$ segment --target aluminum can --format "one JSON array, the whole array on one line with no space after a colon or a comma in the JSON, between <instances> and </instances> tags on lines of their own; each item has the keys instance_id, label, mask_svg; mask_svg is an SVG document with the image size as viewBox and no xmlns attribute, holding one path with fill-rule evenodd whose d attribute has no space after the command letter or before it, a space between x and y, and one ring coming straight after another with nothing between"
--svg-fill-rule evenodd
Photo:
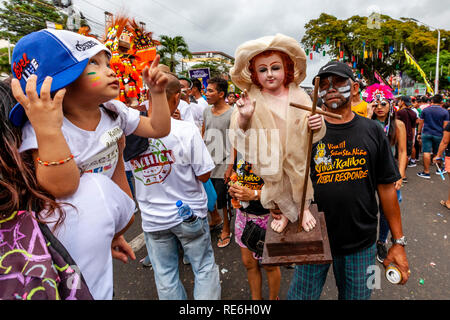
<instances>
[{"instance_id":1,"label":"aluminum can","mask_svg":"<svg viewBox=\"0 0 450 320\"><path fill-rule=\"evenodd\" d=\"M393 284L399 284L402 280L401 272L400 271L395 265L391 264L386 268L386 270L385 275L388 281Z\"/></svg>"}]
</instances>

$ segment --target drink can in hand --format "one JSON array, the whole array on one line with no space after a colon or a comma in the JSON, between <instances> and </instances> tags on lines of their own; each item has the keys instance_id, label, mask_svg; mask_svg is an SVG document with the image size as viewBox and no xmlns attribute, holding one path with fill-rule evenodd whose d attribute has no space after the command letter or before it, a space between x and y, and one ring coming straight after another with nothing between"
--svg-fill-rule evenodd
<instances>
[{"instance_id":1,"label":"drink can in hand","mask_svg":"<svg viewBox=\"0 0 450 320\"><path fill-rule=\"evenodd\" d=\"M393 284L399 284L402 280L401 272L399 270L395 265L391 264L386 268L386 270L385 275L388 281Z\"/></svg>"}]
</instances>

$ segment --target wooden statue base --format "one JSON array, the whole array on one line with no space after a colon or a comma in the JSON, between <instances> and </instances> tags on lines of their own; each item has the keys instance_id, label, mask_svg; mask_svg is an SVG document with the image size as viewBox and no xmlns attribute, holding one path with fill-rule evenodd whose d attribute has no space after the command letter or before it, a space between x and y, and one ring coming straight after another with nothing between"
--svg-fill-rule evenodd
<instances>
[{"instance_id":1,"label":"wooden statue base","mask_svg":"<svg viewBox=\"0 0 450 320\"><path fill-rule=\"evenodd\" d=\"M278 233L272 230L270 226L273 219L274 218L270 217L267 227L262 261L262 265L275 266L296 264L300 265L305 264L324 264L332 262L331 252L330 248L325 220L323 212L318 212L317 204L310 207L310 210L316 220L316 226L312 231L308 232L305 231L297 232L298 222L293 223L289 222L285 229L282 233Z\"/></svg>"}]
</instances>

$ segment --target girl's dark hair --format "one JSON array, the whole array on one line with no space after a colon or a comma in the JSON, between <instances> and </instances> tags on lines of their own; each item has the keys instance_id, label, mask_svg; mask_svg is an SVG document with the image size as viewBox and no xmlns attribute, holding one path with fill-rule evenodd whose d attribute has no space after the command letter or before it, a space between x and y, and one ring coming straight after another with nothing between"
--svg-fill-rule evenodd
<instances>
[{"instance_id":1,"label":"girl's dark hair","mask_svg":"<svg viewBox=\"0 0 450 320\"><path fill-rule=\"evenodd\" d=\"M396 117L393 106L393 101L389 101L389 112L384 122L384 130L387 135L389 142L391 146L395 145L396 139ZM377 119L377 116L375 112L374 112L372 116L373 120Z\"/></svg>"},{"instance_id":2,"label":"girl's dark hair","mask_svg":"<svg viewBox=\"0 0 450 320\"><path fill-rule=\"evenodd\" d=\"M21 143L21 129L13 126L8 118L9 113L12 107L17 103L12 94L10 86L6 83L0 81L0 219L3 219L11 215L14 211L26 210L27 211L35 211L38 218L40 213L45 210L48 218L54 214L57 218L55 228L63 222L65 215L60 205L55 201L54 197L40 187L36 181L34 163L31 152L25 152L20 154L18 150Z\"/></svg>"}]
</instances>

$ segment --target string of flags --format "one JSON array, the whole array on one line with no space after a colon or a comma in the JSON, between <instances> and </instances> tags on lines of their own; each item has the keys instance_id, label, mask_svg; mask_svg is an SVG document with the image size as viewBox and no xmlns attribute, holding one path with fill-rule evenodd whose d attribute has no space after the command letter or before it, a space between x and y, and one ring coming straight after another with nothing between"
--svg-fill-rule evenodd
<instances>
[{"instance_id":1,"label":"string of flags","mask_svg":"<svg viewBox=\"0 0 450 320\"><path fill-rule=\"evenodd\" d=\"M362 41L360 46L354 47L352 49L352 54L349 56L344 49L344 46L340 40L334 39L334 48L338 49L336 59L340 61L346 62L356 70L356 74L360 79L364 74L364 69L362 68L358 70L358 65L360 61L370 60L374 61L376 60L385 61L390 56L396 52L402 52L404 45L400 42L389 43L388 37L384 37L384 44L382 48L373 46L364 40ZM313 60L315 56L319 55L325 57L327 53L326 46L330 46L332 39L327 36L324 46L321 43L313 44L312 48L307 48L306 53L310 60ZM395 67L398 71L401 62L397 61ZM399 59L399 54L394 58Z\"/></svg>"},{"instance_id":2,"label":"string of flags","mask_svg":"<svg viewBox=\"0 0 450 320\"><path fill-rule=\"evenodd\" d=\"M335 41L335 47L339 49L338 57L339 59L351 61L353 63L357 61L356 57L359 56L363 59L376 59L383 60L388 56L398 51L403 51L403 43L401 43L399 49L397 44L389 44L387 40L385 40L385 46L382 48L376 48L368 47L366 41L362 41L362 45L360 49L354 50L353 49L354 55L348 56L345 52L341 46L341 41ZM326 56L325 46L320 43L312 44L312 48L307 48L306 51L307 56L312 60L314 59L314 53L318 53L322 56ZM330 39L328 36L326 39L326 45L330 45Z\"/></svg>"}]
</instances>

